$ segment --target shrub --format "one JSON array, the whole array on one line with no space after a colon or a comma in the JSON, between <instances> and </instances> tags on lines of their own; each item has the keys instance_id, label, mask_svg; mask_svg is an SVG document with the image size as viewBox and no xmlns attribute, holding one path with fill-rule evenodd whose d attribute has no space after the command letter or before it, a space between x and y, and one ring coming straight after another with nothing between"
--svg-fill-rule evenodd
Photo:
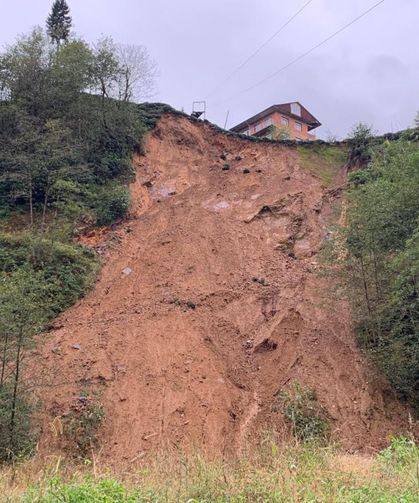
<instances>
[{"instance_id":1,"label":"shrub","mask_svg":"<svg viewBox=\"0 0 419 503\"><path fill-rule=\"evenodd\" d=\"M96 197L96 205L97 223L100 225L108 225L115 221L124 217L128 211L130 203L130 198L129 193L126 187L117 185L104 186L98 193Z\"/></svg>"},{"instance_id":2,"label":"shrub","mask_svg":"<svg viewBox=\"0 0 419 503\"><path fill-rule=\"evenodd\" d=\"M96 401L86 393L77 400L68 416L64 419L64 431L67 442L70 449L76 456L82 459L86 459L90 455L92 450L98 446L98 431L105 417L105 412L101 404Z\"/></svg>"},{"instance_id":3,"label":"shrub","mask_svg":"<svg viewBox=\"0 0 419 503\"><path fill-rule=\"evenodd\" d=\"M409 465L418 465L419 461L419 448L413 439L404 437L396 437L391 440L391 444L379 454L379 459L386 467L399 468L397 469L403 468Z\"/></svg>"},{"instance_id":4,"label":"shrub","mask_svg":"<svg viewBox=\"0 0 419 503\"><path fill-rule=\"evenodd\" d=\"M39 503L60 503L64 502L69 503L138 503L141 501L132 492L125 489L123 485L115 480L111 479L94 480L89 478L81 482L66 483L57 478L51 480L47 490L42 496L38 495L40 491L36 488L29 489L23 500L26 503L31 503L35 501Z\"/></svg>"},{"instance_id":5,"label":"shrub","mask_svg":"<svg viewBox=\"0 0 419 503\"><path fill-rule=\"evenodd\" d=\"M294 382L287 391L278 391L276 395L276 399L272 410L280 412L284 415L291 424L293 435L298 439L303 441L315 439L324 440L328 438L329 432L329 426L326 412L318 402L315 391L307 387L302 386L298 382Z\"/></svg>"},{"instance_id":6,"label":"shrub","mask_svg":"<svg viewBox=\"0 0 419 503\"><path fill-rule=\"evenodd\" d=\"M38 273L38 280L44 284L45 288L44 295L48 296L50 316L52 317L71 305L87 291L93 283L98 265L95 254L89 249L80 245L55 241L53 236L33 236L29 233L12 234L0 233L0 270L4 273L10 273L24 267L28 266Z\"/></svg>"}]
</instances>

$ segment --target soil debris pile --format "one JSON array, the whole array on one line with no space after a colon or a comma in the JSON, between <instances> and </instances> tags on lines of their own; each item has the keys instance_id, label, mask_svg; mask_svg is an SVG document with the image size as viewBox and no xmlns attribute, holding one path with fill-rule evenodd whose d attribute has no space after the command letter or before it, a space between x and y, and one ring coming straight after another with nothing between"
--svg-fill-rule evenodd
<instances>
[{"instance_id":1,"label":"soil debris pile","mask_svg":"<svg viewBox=\"0 0 419 503\"><path fill-rule=\"evenodd\" d=\"M403 411L386 385L376 379L368 370L355 344L347 303L335 295L332 283L318 273L319 251L328 233L340 192L324 186L319 176L301 166L297 149L289 146L255 143L222 135L204 124L166 114L148 138L145 156L135 158L136 180L132 187L132 219L120 230L120 242L110 252L94 290L76 306L62 315L53 332L44 337L33 358L38 370L42 368L40 395L46 409L41 447L50 451L59 443L48 426L55 416L66 417L84 389L99 398L106 416L99 431L102 456L117 463L142 459L147 453L166 446L201 449L212 455L238 453L254 442L263 431L274 430L285 436L289 431L285 417L272 407L276 396L294 381L311 388L329 417L332 436L351 449L366 449L381 446L389 434L401 430ZM336 170L336 181L342 175Z\"/></svg>"}]
</instances>

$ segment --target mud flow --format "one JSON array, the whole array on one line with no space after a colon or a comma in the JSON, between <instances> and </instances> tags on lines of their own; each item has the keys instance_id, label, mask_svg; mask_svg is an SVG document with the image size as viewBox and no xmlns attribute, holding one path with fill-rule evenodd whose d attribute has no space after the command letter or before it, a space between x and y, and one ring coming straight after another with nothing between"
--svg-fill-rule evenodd
<instances>
[{"instance_id":1,"label":"mud flow","mask_svg":"<svg viewBox=\"0 0 419 503\"><path fill-rule=\"evenodd\" d=\"M370 372L356 346L348 304L336 294L332 279L319 273L319 252L329 233L339 202L339 183L345 182L341 171L329 188L323 187L319 177L301 166L296 147L258 143L225 136L206 125L169 115L163 117L146 142L146 156L133 158L137 177L131 188L132 210L130 219L118 230L119 242L108 250L101 273L94 290L57 320L54 329L44 336L32 358L44 411L41 450L52 453L59 445L50 425L54 418L70 413L85 388L99 396L107 415L100 432L101 456L116 463L130 462L160 448L199 449L211 456L234 455L252 446L265 431L274 431L285 438L290 432L284 417L272 409L276 393L295 381L314 389L329 418L334 439L349 450L366 450L381 447L389 435L402 430L407 415L384 383Z\"/></svg>"}]
</instances>

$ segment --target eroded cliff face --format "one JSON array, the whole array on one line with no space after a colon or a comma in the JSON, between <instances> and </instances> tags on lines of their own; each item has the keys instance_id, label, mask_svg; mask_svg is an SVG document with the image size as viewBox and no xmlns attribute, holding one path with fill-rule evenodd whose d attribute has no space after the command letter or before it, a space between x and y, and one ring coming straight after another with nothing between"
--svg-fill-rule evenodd
<instances>
[{"instance_id":1,"label":"eroded cliff face","mask_svg":"<svg viewBox=\"0 0 419 503\"><path fill-rule=\"evenodd\" d=\"M332 280L319 273L319 253L340 203L336 184L342 183L342 172L336 171L335 183L323 188L320 178L301 165L297 149L287 146L255 143L225 136L204 124L169 115L163 117L146 142L146 156L135 158L136 180L132 187L133 206L131 219L118 230L119 243L110 249L94 291L61 316L51 332L43 336L33 357L45 414L40 448L50 453L61 444L48 425L55 417L64 415L77 406L81 390L88 388L102 403L107 415L100 431L101 455L107 462L122 463L143 459L148 453L161 448L199 449L209 455L233 455L256 443L262 432L273 431L284 437L290 432L282 415L272 409L276 393L295 381L314 389L329 418L333 435L344 447L363 450L381 446L390 434L402 430L405 413L384 383L370 374L356 346L347 303L336 295Z\"/></svg>"}]
</instances>

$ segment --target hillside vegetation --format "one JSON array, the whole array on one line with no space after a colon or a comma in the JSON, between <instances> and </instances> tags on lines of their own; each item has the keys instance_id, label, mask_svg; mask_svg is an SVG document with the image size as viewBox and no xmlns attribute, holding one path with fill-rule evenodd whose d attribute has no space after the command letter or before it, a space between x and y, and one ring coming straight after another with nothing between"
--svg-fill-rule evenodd
<instances>
[{"instance_id":1,"label":"hillside vegetation","mask_svg":"<svg viewBox=\"0 0 419 503\"><path fill-rule=\"evenodd\" d=\"M358 153L362 159L363 168L351 172L349 180L347 221L342 231L346 241L347 254L343 260L346 271L347 292L354 306L354 314L360 344L390 381L401 398L408 400L414 408L419 409L419 197L419 145L415 138L412 142L412 132L407 132L395 141L385 141L377 144L366 129L360 128L354 140L359 145L364 145Z\"/></svg>"}]
</instances>

